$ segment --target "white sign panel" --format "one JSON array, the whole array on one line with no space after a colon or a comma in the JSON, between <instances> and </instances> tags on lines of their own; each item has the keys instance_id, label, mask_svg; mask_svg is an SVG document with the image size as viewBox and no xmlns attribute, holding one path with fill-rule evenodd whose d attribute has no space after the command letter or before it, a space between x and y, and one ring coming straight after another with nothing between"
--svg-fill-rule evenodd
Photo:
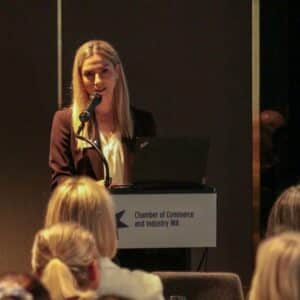
<instances>
[{"instance_id":1,"label":"white sign panel","mask_svg":"<svg viewBox=\"0 0 300 300\"><path fill-rule=\"evenodd\" d=\"M215 193L207 193L165 194L114 194L114 198L116 203L116 210L119 244L119 248L174 248L183 247L187 248L194 247L216 247L216 228L217 206Z\"/></svg>"}]
</instances>

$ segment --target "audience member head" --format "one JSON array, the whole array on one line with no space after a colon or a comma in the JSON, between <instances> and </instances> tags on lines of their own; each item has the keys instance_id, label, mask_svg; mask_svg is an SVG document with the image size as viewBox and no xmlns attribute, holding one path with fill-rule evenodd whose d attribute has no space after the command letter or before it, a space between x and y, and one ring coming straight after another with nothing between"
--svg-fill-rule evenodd
<instances>
[{"instance_id":1,"label":"audience member head","mask_svg":"<svg viewBox=\"0 0 300 300\"><path fill-rule=\"evenodd\" d=\"M24 273L8 273L0 276L0 300L50 300L50 297L48 291L44 286L39 280L38 278L28 274Z\"/></svg>"},{"instance_id":2,"label":"audience member head","mask_svg":"<svg viewBox=\"0 0 300 300\"><path fill-rule=\"evenodd\" d=\"M279 232L287 230L300 231L300 185L292 186L286 189L278 198L274 204L269 215L266 236L271 236Z\"/></svg>"},{"instance_id":3,"label":"audience member head","mask_svg":"<svg viewBox=\"0 0 300 300\"><path fill-rule=\"evenodd\" d=\"M271 110L263 110L260 115L261 126L260 135L261 142L260 146L261 158L261 166L262 172L266 172L272 169L276 165L280 162L280 157L278 151L279 151L278 147L281 148L286 142L286 130L285 128L286 122L282 114L277 111Z\"/></svg>"},{"instance_id":4,"label":"audience member head","mask_svg":"<svg viewBox=\"0 0 300 300\"><path fill-rule=\"evenodd\" d=\"M57 300L64 300L69 298L80 299L94 299L94 290L98 287L99 279L98 254L94 238L91 233L77 224L71 223L60 223L41 230L36 234L32 251L32 266L34 274L38 276L48 289L52 299Z\"/></svg>"},{"instance_id":5,"label":"audience member head","mask_svg":"<svg viewBox=\"0 0 300 300\"><path fill-rule=\"evenodd\" d=\"M277 129L281 127L285 126L285 120L283 116L280 112L273 110L265 110L261 112L260 116L261 124L262 126L270 128L271 131L273 132Z\"/></svg>"},{"instance_id":6,"label":"audience member head","mask_svg":"<svg viewBox=\"0 0 300 300\"><path fill-rule=\"evenodd\" d=\"M76 222L90 231L94 236L98 250L101 256L111 258L115 256L117 247L117 243L114 204L112 199L105 187L99 185L92 179L88 177L70 177L59 185L54 191L49 201L46 215L45 224L46 227L60 222Z\"/></svg>"},{"instance_id":7,"label":"audience member head","mask_svg":"<svg viewBox=\"0 0 300 300\"><path fill-rule=\"evenodd\" d=\"M256 266L249 295L249 300L296 300L300 299L300 234L296 232L284 232L268 239L262 242L258 250L256 260Z\"/></svg>"}]
</instances>

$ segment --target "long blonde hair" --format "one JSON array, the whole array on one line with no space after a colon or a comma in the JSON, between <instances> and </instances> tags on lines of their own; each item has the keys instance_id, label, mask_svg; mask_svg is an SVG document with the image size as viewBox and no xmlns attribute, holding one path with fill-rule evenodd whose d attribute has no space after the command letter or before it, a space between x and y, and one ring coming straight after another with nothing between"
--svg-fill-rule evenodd
<instances>
[{"instance_id":1,"label":"long blonde hair","mask_svg":"<svg viewBox=\"0 0 300 300\"><path fill-rule=\"evenodd\" d=\"M114 48L108 42L101 40L91 40L80 46L76 53L74 60L72 78L72 89L73 93L72 102L72 125L74 132L76 132L80 124L79 118L78 117L81 111L83 111L89 101L89 96L84 88L82 79L81 70L85 59L97 53L103 56L115 66L119 65L120 75L117 81L114 91L113 99L114 115L116 130L120 132L123 137L133 138L133 124L130 109L129 93L126 79L122 64L118 54ZM95 129L89 122L89 128L88 125L83 133L86 138L91 138L90 134L95 133ZM83 144L80 142L76 145L81 149Z\"/></svg>"},{"instance_id":2,"label":"long blonde hair","mask_svg":"<svg viewBox=\"0 0 300 300\"><path fill-rule=\"evenodd\" d=\"M48 289L52 299L57 300L64 300L67 298L77 297L80 299L94 299L94 292L86 290L90 282L89 271L90 265L98 258L98 254L94 239L91 233L81 227L77 224L67 223L60 223L41 230L36 234L32 251L32 264L33 272L40 277L42 282Z\"/></svg>"},{"instance_id":3,"label":"long blonde hair","mask_svg":"<svg viewBox=\"0 0 300 300\"><path fill-rule=\"evenodd\" d=\"M90 231L94 236L98 250L101 256L111 258L115 256L117 248L117 243L115 217L115 210L113 201L106 188L96 183L96 181L88 177L80 176L82 177L71 177L62 182L54 191L49 201L45 221L45 227L61 222L76 222Z\"/></svg>"},{"instance_id":4,"label":"long blonde hair","mask_svg":"<svg viewBox=\"0 0 300 300\"><path fill-rule=\"evenodd\" d=\"M300 231L300 185L295 185L297 186L292 186L286 189L278 198L274 204L269 215L266 235L267 237L274 235L277 231L290 230L296 231Z\"/></svg>"},{"instance_id":5,"label":"long blonde hair","mask_svg":"<svg viewBox=\"0 0 300 300\"><path fill-rule=\"evenodd\" d=\"M263 241L259 247L256 259L256 266L249 295L249 300L296 300L300 299L300 234L295 232L285 232Z\"/></svg>"}]
</instances>

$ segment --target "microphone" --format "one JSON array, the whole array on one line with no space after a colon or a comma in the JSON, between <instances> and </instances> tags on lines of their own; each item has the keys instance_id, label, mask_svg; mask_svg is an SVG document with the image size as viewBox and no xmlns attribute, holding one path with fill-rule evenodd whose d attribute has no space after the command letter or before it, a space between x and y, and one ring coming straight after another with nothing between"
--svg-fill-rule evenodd
<instances>
[{"instance_id":1,"label":"microphone","mask_svg":"<svg viewBox=\"0 0 300 300\"><path fill-rule=\"evenodd\" d=\"M96 106L101 103L102 99L102 98L101 94L95 93L94 93L90 95L90 102L85 110L80 113L79 118L82 123L88 122Z\"/></svg>"},{"instance_id":2,"label":"microphone","mask_svg":"<svg viewBox=\"0 0 300 300\"><path fill-rule=\"evenodd\" d=\"M96 106L101 103L102 99L102 95L97 93L94 93L90 95L90 102L85 110L80 113L79 118L81 122L77 130L76 137L76 138L85 142L92 146L97 152L102 160L103 162L106 173L104 181L105 187L109 187L111 183L111 179L109 170L109 166L107 161L103 153L101 148L94 142L85 137L80 135L80 134L84 128L86 122L89 121L94 111Z\"/></svg>"}]
</instances>

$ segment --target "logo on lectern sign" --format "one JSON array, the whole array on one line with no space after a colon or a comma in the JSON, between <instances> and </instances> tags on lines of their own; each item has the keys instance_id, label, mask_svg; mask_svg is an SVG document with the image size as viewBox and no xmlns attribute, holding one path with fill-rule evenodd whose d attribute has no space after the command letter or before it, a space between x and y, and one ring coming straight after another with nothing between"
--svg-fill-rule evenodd
<instances>
[{"instance_id":1,"label":"logo on lectern sign","mask_svg":"<svg viewBox=\"0 0 300 300\"><path fill-rule=\"evenodd\" d=\"M117 237L119 240L119 228L125 228L130 227L120 219L123 217L123 216L125 212L125 210L121 210L120 212L116 213L117 233Z\"/></svg>"}]
</instances>

